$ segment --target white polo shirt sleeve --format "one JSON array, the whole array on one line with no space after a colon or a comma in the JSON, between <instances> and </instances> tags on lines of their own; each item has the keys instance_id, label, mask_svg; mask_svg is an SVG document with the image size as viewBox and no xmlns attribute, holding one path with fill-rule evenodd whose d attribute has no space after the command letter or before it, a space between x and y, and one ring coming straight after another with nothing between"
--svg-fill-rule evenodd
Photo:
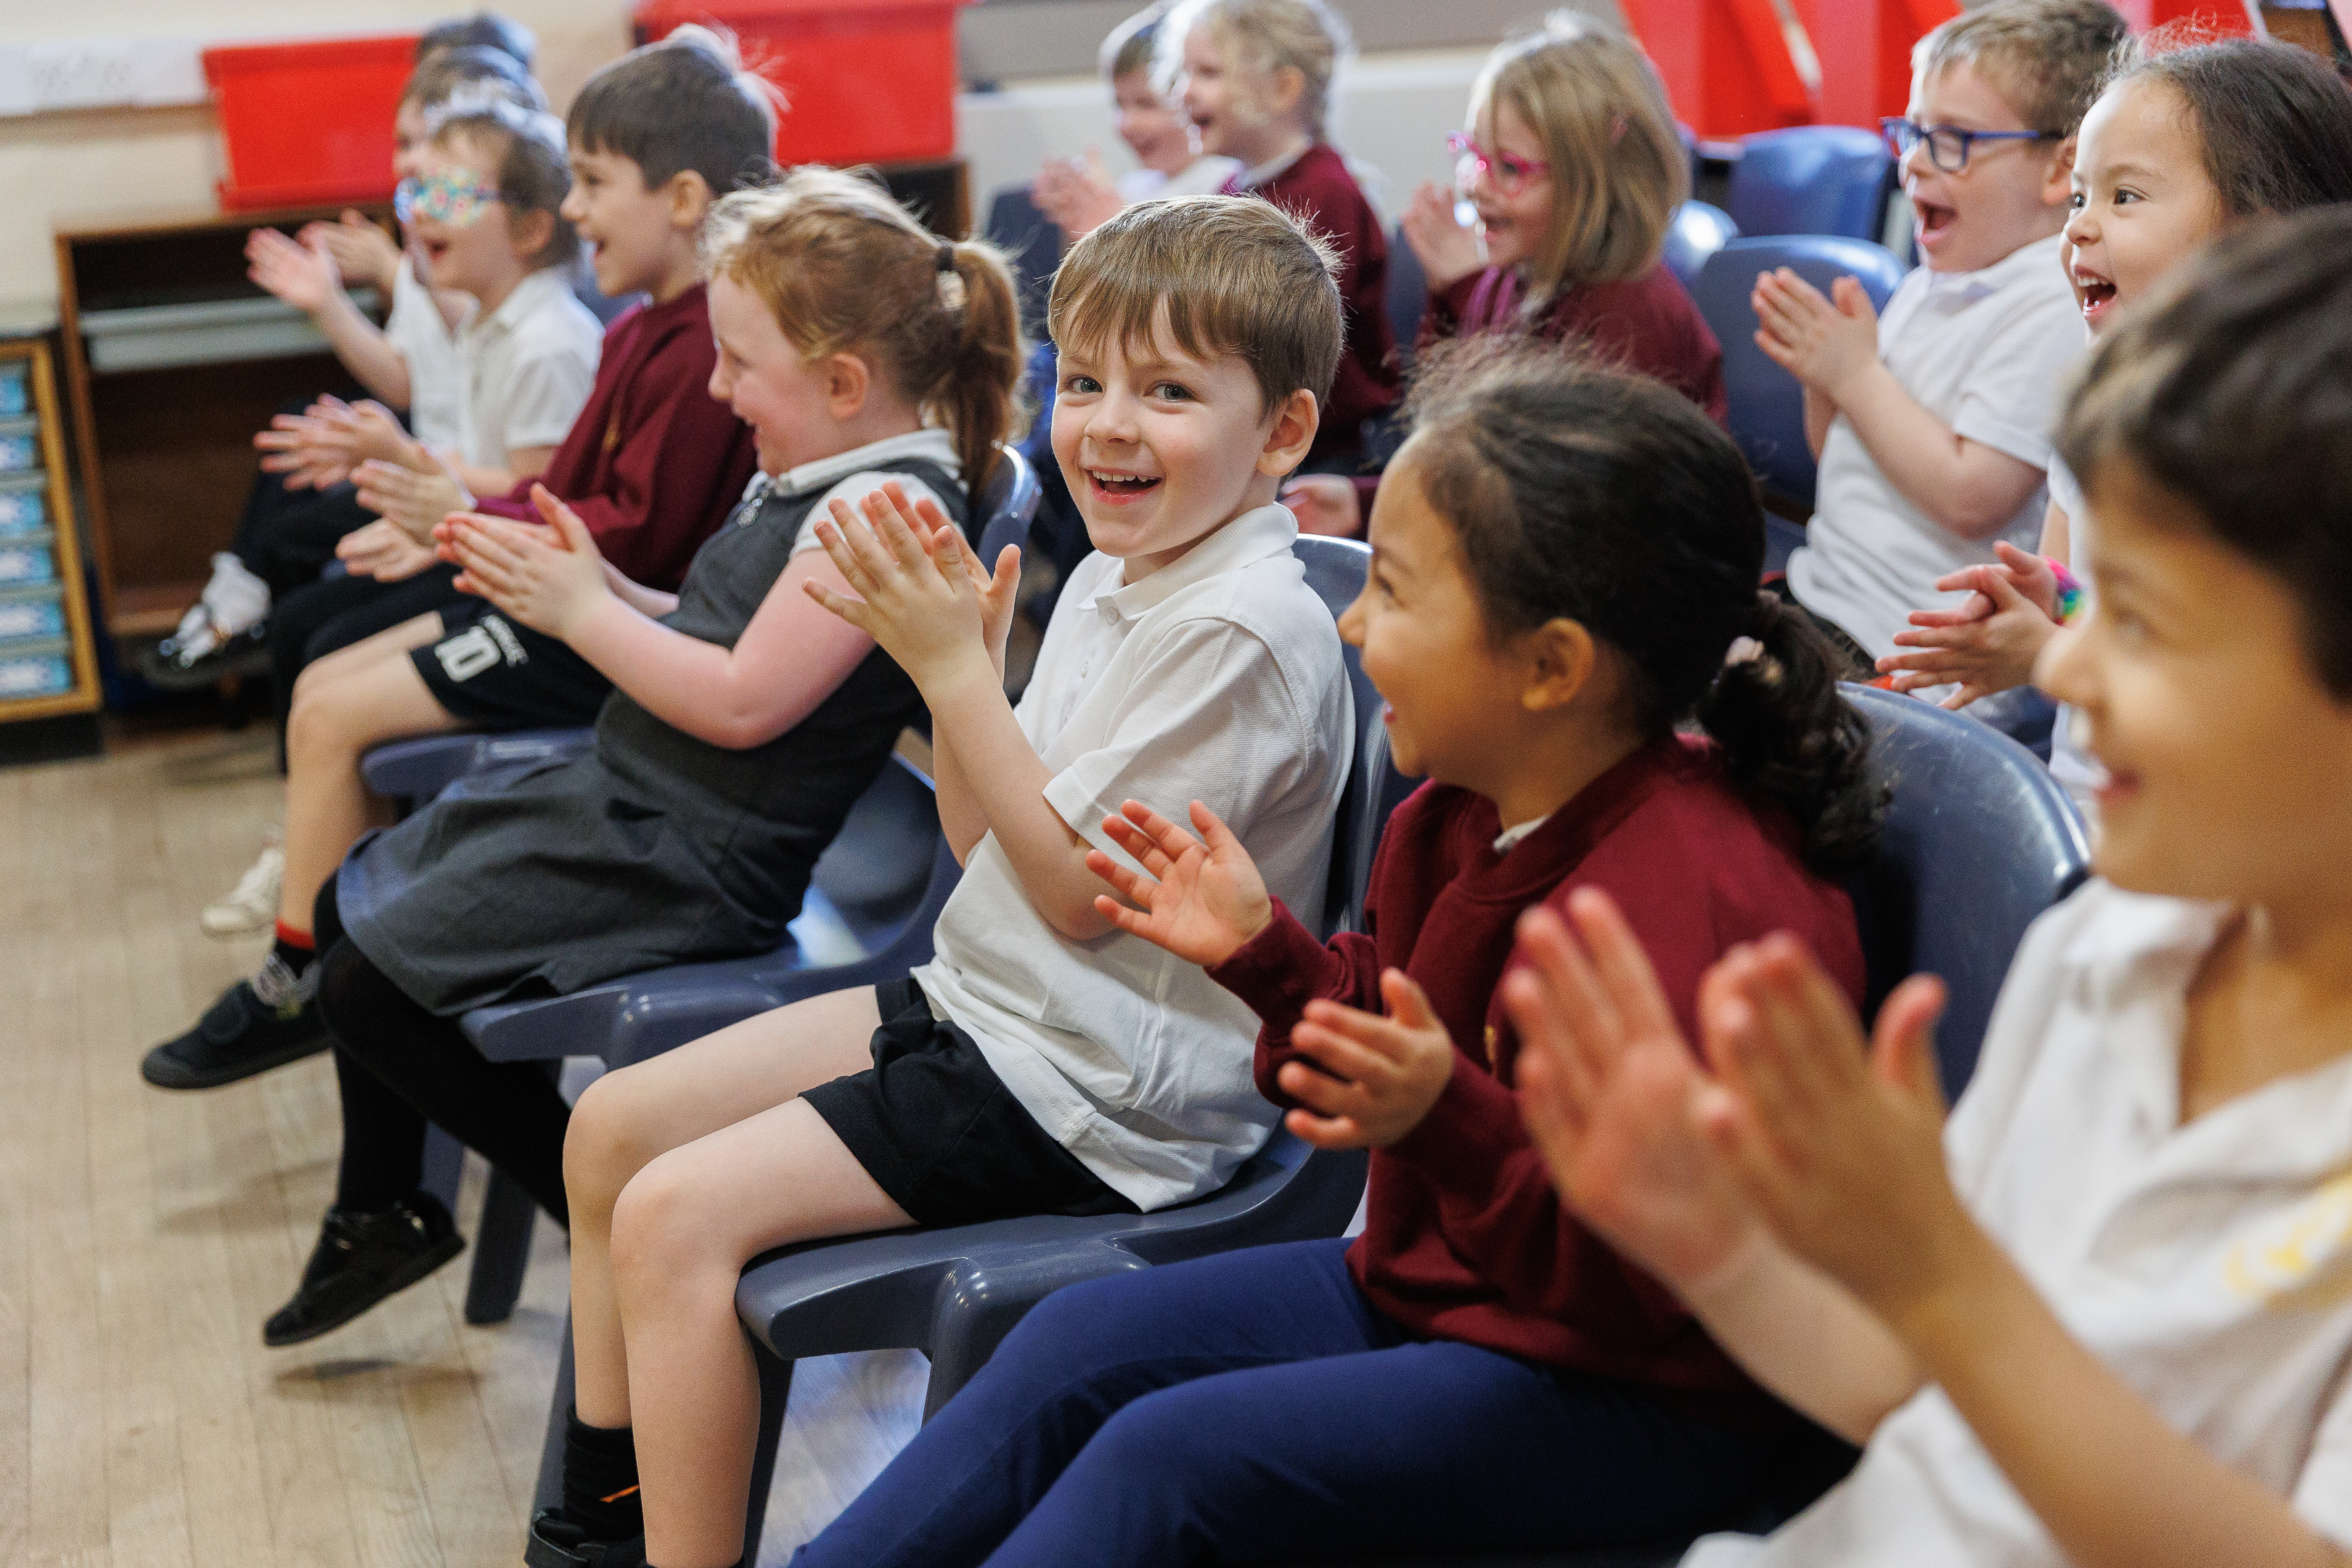
<instances>
[{"instance_id":1,"label":"white polo shirt sleeve","mask_svg":"<svg viewBox=\"0 0 2352 1568\"><path fill-rule=\"evenodd\" d=\"M499 388L502 397L495 412L500 443L509 451L561 445L590 395L597 365L603 331L566 288L516 327L513 356Z\"/></svg>"},{"instance_id":2,"label":"white polo shirt sleeve","mask_svg":"<svg viewBox=\"0 0 2352 1568\"><path fill-rule=\"evenodd\" d=\"M2063 371L2082 351L2079 325L2066 308L2072 297L2031 288L2015 289L1978 342L1950 415L1950 425L1957 436L1986 446L2046 471L2054 455L2052 439L2067 379Z\"/></svg>"}]
</instances>

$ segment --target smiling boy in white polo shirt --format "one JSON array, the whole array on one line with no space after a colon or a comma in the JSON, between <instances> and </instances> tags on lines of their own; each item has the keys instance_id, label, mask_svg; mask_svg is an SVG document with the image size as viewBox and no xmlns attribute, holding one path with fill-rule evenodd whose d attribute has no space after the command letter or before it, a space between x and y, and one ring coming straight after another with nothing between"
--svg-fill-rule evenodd
<instances>
[{"instance_id":1,"label":"smiling boy in white polo shirt","mask_svg":"<svg viewBox=\"0 0 2352 1568\"><path fill-rule=\"evenodd\" d=\"M1940 26L1918 44L1908 120L1893 123L1924 266L1909 274L1878 317L1857 280L1841 278L1829 299L1788 268L1759 276L1754 296L1759 347L1803 384L1808 440L1819 462L1816 505L1804 544L1790 556L1783 592L1807 609L1849 656L1853 679L1870 679L1914 609L1958 599L1935 592L1938 577L1996 559L1993 545L2002 538L2030 548L2040 525L2052 428L2066 369L2083 353L2074 304L2057 254L2069 204L2074 132L2126 25L2103 0L1998 0Z\"/></svg>"}]
</instances>

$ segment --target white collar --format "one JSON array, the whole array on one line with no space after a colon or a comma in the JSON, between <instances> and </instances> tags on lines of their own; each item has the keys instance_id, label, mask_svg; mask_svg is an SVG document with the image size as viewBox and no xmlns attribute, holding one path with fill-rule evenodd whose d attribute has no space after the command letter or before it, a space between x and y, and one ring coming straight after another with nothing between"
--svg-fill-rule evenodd
<instances>
[{"instance_id":1,"label":"white collar","mask_svg":"<svg viewBox=\"0 0 2352 1568\"><path fill-rule=\"evenodd\" d=\"M1236 182L1242 191L1254 190L1279 177L1315 148L1317 143L1311 141L1306 145L1294 152L1242 170L1236 177Z\"/></svg>"},{"instance_id":2,"label":"white collar","mask_svg":"<svg viewBox=\"0 0 2352 1568\"><path fill-rule=\"evenodd\" d=\"M553 291L570 292L570 286L559 268L546 267L526 274L496 310L486 314L478 311L459 330L468 335L486 335L491 332L508 331L530 312L541 308Z\"/></svg>"},{"instance_id":3,"label":"white collar","mask_svg":"<svg viewBox=\"0 0 2352 1568\"><path fill-rule=\"evenodd\" d=\"M1493 842L1494 851L1499 856L1507 854L1517 844L1532 835L1548 822L1551 812L1543 816L1504 829Z\"/></svg>"},{"instance_id":4,"label":"white collar","mask_svg":"<svg viewBox=\"0 0 2352 1568\"><path fill-rule=\"evenodd\" d=\"M1131 622L1190 585L1288 551L1297 536L1297 520L1286 508L1273 503L1241 513L1193 545L1182 556L1137 583L1120 585L1118 574L1108 578L1078 608L1094 611L1109 622Z\"/></svg>"},{"instance_id":5,"label":"white collar","mask_svg":"<svg viewBox=\"0 0 2352 1568\"><path fill-rule=\"evenodd\" d=\"M929 427L886 438L793 468L767 482L775 494L790 498L826 489L840 479L895 459L912 458L932 462L945 468L951 476L961 477L960 461L952 436L943 428ZM766 476L755 476L751 485L756 488ZM747 487L746 498L753 492Z\"/></svg>"}]
</instances>

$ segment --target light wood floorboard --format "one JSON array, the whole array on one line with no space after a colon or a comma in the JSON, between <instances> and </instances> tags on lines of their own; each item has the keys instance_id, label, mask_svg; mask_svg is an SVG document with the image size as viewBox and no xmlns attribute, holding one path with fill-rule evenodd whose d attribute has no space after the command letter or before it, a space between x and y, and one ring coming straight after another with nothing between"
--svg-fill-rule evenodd
<instances>
[{"instance_id":1,"label":"light wood floorboard","mask_svg":"<svg viewBox=\"0 0 2352 1568\"><path fill-rule=\"evenodd\" d=\"M283 1352L260 1345L259 1324L290 1292L331 1194L337 1139L332 1068L323 1057L205 1094L164 1094L141 1082L136 1063L150 1044L185 1026L265 951L262 936L221 942L202 935L194 913L240 876L283 802L266 731L131 742L102 760L0 770L0 1013L15 1037L0 1043L0 1564L30 1568L467 1568L519 1563L564 1313L567 1269L562 1234L541 1223L521 1304L506 1325L471 1328L462 1322L465 1258L335 1334ZM910 1351L831 1358L798 1369L761 1561L779 1564L852 1497L916 1429L927 1367ZM470 1229L483 1176L472 1162L459 1213Z\"/></svg>"}]
</instances>

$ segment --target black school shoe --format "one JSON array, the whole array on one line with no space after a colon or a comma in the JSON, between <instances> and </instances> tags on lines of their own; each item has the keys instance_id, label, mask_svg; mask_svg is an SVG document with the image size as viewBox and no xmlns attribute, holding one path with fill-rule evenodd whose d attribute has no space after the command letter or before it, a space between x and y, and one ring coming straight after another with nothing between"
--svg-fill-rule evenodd
<instances>
[{"instance_id":1,"label":"black school shoe","mask_svg":"<svg viewBox=\"0 0 2352 1568\"><path fill-rule=\"evenodd\" d=\"M645 1537L641 1534L619 1542L591 1540L586 1529L561 1509L541 1510L531 1521L524 1558L527 1568L646 1568Z\"/></svg>"},{"instance_id":2,"label":"black school shoe","mask_svg":"<svg viewBox=\"0 0 2352 1568\"><path fill-rule=\"evenodd\" d=\"M141 677L161 690L180 692L205 689L232 677L249 678L269 672L272 666L266 619L215 644L208 629L198 638L184 642L175 636L140 654L136 662Z\"/></svg>"},{"instance_id":3,"label":"black school shoe","mask_svg":"<svg viewBox=\"0 0 2352 1568\"><path fill-rule=\"evenodd\" d=\"M320 1238L293 1298L266 1321L263 1336L266 1346L283 1347L324 1334L426 1276L459 1254L466 1246L446 1209L432 1194L418 1193L383 1211L365 1214L335 1205L326 1213Z\"/></svg>"},{"instance_id":4,"label":"black school shoe","mask_svg":"<svg viewBox=\"0 0 2352 1568\"><path fill-rule=\"evenodd\" d=\"M142 1060L142 1077L152 1085L169 1089L200 1089L228 1084L324 1050L332 1043L315 1001L316 964L297 979L273 952L252 980L240 981L225 992L193 1030L152 1048Z\"/></svg>"}]
</instances>

